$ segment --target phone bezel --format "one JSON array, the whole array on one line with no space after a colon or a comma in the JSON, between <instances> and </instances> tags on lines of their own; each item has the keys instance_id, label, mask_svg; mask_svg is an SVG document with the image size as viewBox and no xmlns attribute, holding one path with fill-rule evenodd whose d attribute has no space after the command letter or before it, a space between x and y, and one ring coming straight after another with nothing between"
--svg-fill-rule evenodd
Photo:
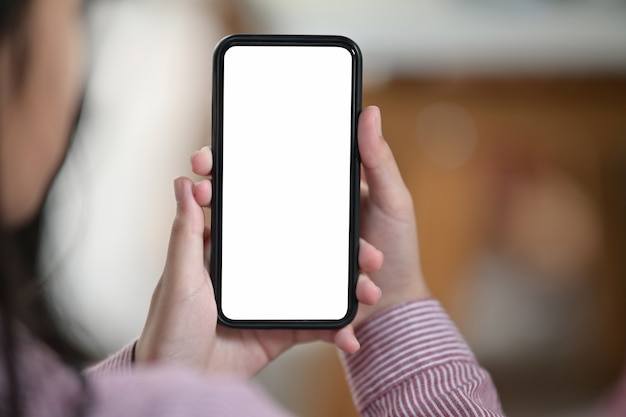
<instances>
[{"instance_id":1,"label":"phone bezel","mask_svg":"<svg viewBox=\"0 0 626 417\"><path fill-rule=\"evenodd\" d=\"M357 138L357 124L361 108L362 86L362 58L360 50L356 43L347 37L322 35L270 35L236 34L223 38L216 46L213 57L212 142L213 157L211 227L211 260L209 270L213 284L217 306L218 320L221 324L231 327L246 328L334 329L344 327L352 321L357 313L358 303L356 296L356 285L359 273L358 262L360 186L360 162ZM348 301L346 316L337 320L234 320L225 316L221 308L221 295L222 187L223 99L224 57L229 48L235 46L331 46L344 48L349 51L352 57L351 155L350 178L350 200Z\"/></svg>"}]
</instances>

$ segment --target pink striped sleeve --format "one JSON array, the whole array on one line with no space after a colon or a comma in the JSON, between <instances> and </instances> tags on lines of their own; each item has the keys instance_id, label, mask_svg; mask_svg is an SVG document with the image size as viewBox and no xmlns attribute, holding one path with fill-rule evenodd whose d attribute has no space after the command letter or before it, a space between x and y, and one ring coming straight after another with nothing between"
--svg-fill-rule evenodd
<instances>
[{"instance_id":1,"label":"pink striped sleeve","mask_svg":"<svg viewBox=\"0 0 626 417\"><path fill-rule=\"evenodd\" d=\"M134 360L134 351L136 342L132 342L113 355L102 361L86 369L84 373L86 376L91 378L113 373L122 373L129 372L132 368Z\"/></svg>"},{"instance_id":2,"label":"pink striped sleeve","mask_svg":"<svg viewBox=\"0 0 626 417\"><path fill-rule=\"evenodd\" d=\"M503 416L496 390L488 373L478 365L472 353L455 326L437 301L432 298L410 302L390 309L376 316L356 332L362 347L356 354L344 357L348 378L357 408L362 415L367 417L384 416Z\"/></svg>"}]
</instances>

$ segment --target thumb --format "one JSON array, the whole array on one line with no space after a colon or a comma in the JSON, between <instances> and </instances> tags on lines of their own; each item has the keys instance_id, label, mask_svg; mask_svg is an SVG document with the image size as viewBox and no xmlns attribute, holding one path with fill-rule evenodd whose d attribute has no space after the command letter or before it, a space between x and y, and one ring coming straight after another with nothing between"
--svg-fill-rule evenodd
<instances>
[{"instance_id":1,"label":"thumb","mask_svg":"<svg viewBox=\"0 0 626 417\"><path fill-rule=\"evenodd\" d=\"M174 188L177 207L176 215L172 226L164 276L166 285L173 284L174 279L177 285L182 285L181 289L192 292L196 291L201 285L205 285L207 277L204 262L204 214L202 209L196 201L193 195L193 183L189 178L181 177L174 180Z\"/></svg>"},{"instance_id":2,"label":"thumb","mask_svg":"<svg viewBox=\"0 0 626 417\"><path fill-rule=\"evenodd\" d=\"M363 173L369 187L369 195L372 201L379 207L395 206L396 202L406 200L408 192L389 146L382 136L381 117L379 108L371 106L363 110L359 118L358 134L359 148L363 169Z\"/></svg>"}]
</instances>

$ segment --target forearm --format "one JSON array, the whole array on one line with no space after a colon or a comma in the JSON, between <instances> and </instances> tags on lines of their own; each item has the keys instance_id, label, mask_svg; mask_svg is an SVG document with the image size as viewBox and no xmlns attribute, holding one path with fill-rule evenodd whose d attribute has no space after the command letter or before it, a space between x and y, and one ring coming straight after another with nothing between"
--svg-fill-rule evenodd
<instances>
[{"instance_id":1,"label":"forearm","mask_svg":"<svg viewBox=\"0 0 626 417\"><path fill-rule=\"evenodd\" d=\"M362 415L370 417L392 415L414 416L421 415L443 416L454 415L503 416L496 390L488 373L480 367L468 346L438 302L433 299L424 299L397 306L376 316L357 331L357 336L361 343L361 349L355 354L343 358L357 408Z\"/></svg>"}]
</instances>

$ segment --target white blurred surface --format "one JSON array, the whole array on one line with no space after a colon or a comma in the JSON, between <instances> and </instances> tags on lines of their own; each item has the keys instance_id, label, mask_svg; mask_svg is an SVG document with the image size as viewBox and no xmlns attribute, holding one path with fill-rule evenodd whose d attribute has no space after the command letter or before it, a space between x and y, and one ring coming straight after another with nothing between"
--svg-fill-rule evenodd
<instances>
[{"instance_id":1,"label":"white blurred surface","mask_svg":"<svg viewBox=\"0 0 626 417\"><path fill-rule=\"evenodd\" d=\"M170 228L175 209L172 181L177 176L190 174L189 157L192 151L210 142L211 57L214 45L221 35L218 23L208 16L206 3L173 1L113 2L95 2L89 14L92 66L82 120L73 149L52 191L47 208L50 221L43 247L43 263L51 276L51 289L62 311L76 322L75 326L86 330L86 345L98 355L111 352L138 336L148 310L149 300L164 263Z\"/></svg>"},{"instance_id":2,"label":"white blurred surface","mask_svg":"<svg viewBox=\"0 0 626 417\"><path fill-rule=\"evenodd\" d=\"M580 1L575 2L544 0L471 1L457 0L311 0L301 1L279 0L245 0L249 18L259 32L293 33L340 34L350 37L358 43L363 51L367 79L387 79L394 75L438 75L454 73L505 76L511 74L530 74L541 73L574 74L591 71L602 73L626 73L626 3L618 0Z\"/></svg>"}]
</instances>

